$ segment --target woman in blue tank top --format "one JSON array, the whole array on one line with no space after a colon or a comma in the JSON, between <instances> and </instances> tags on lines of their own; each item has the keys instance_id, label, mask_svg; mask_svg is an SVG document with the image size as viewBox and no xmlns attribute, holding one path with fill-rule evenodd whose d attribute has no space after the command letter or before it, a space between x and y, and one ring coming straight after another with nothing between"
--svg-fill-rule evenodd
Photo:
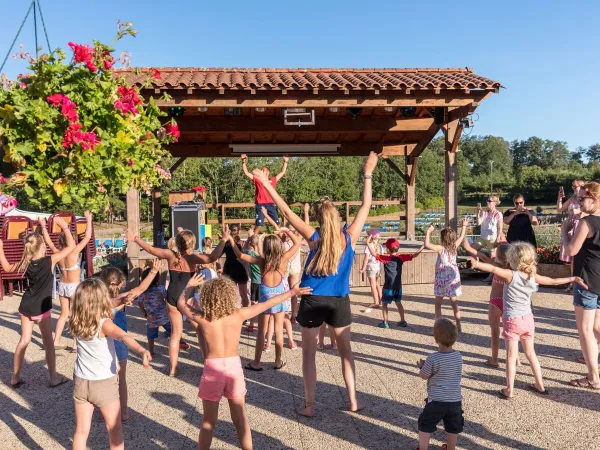
<instances>
[{"instance_id":1,"label":"woman in blue tank top","mask_svg":"<svg viewBox=\"0 0 600 450\"><path fill-rule=\"evenodd\" d=\"M357 401L355 383L355 367L350 341L351 314L349 296L349 280L355 252L354 247L360 235L372 203L372 173L379 159L376 153L371 152L364 165L364 185L362 205L353 222L347 229L343 230L341 218L337 209L330 200L320 200L313 205L314 216L319 225L318 230L305 222L293 212L272 186L267 177L259 169L253 172L256 179L261 182L287 220L307 240L310 249L302 276L300 286L312 288L312 294L302 296L296 321L302 326L303 358L303 373L305 393L305 406L296 412L309 417L314 415L316 380L316 365L317 337L320 327L324 322L333 327L342 363L342 370L349 396L350 410L357 411L362 408Z\"/></svg>"}]
</instances>

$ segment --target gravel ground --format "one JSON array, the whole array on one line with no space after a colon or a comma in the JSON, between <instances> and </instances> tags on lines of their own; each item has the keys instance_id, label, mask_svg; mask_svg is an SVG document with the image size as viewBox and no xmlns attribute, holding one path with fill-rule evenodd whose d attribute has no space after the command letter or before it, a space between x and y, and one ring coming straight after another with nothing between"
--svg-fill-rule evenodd
<instances>
[{"instance_id":1,"label":"gravel ground","mask_svg":"<svg viewBox=\"0 0 600 450\"><path fill-rule=\"evenodd\" d=\"M415 362L436 349L432 335L433 301L431 285L413 285L404 288L408 329L396 327L397 312L392 310L393 327L387 330L377 328L380 312L364 313L364 305L370 301L369 291L363 287L352 291L354 321L352 338L357 370L359 398L367 407L359 414L346 412L346 397L339 359L333 349L318 352L317 417L310 419L298 417L293 409L302 405L301 351L285 350L286 368L280 372L272 370L274 352L264 354L265 371L247 374L247 410L256 449L413 449L417 447L417 421L426 395L425 382L418 377ZM459 447L466 449L600 449L600 393L569 387L567 381L584 373L584 366L573 361L580 355L570 297L558 290L541 290L534 298L537 328L536 345L551 396L543 398L527 391L525 385L534 381L526 362L518 369L515 398L505 402L496 396L504 381L504 370L485 367L483 363L489 352L489 327L487 321L488 284L475 280L466 280L460 302L464 335L456 347L464 358L463 381L465 430L459 439ZM17 311L19 296L0 302L0 416L0 439L2 448L33 448L54 449L70 447L74 424L71 383L56 389L49 389L41 338L37 329L27 353L23 374L26 384L16 392L8 386L20 326ZM195 449L203 407L197 397L197 385L201 372L199 350L189 334L190 352L182 352L180 377L174 380L165 375L168 363L166 340L161 336L156 342L157 355L150 370L144 370L136 356L131 356L128 370L129 402L136 415L124 428L126 446L135 449ZM230 419L227 404L223 401L213 443L215 449L237 449L236 433ZM94 421L88 443L91 449L108 449L108 438L102 423ZM136 308L128 308L129 328L136 339L145 343L145 324ZM57 358L59 372L71 378L75 356L62 350ZM240 344L240 354L244 360L253 354L253 336L244 335ZM431 448L438 449L445 440L445 433L439 429L433 436ZM451 309L446 304L443 314L451 316Z\"/></svg>"}]
</instances>

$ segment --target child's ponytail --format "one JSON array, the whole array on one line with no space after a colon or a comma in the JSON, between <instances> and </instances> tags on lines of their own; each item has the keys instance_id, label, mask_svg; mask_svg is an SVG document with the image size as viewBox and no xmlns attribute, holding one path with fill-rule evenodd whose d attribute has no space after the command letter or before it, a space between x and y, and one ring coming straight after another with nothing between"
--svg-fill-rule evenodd
<instances>
[{"instance_id":1,"label":"child's ponytail","mask_svg":"<svg viewBox=\"0 0 600 450\"><path fill-rule=\"evenodd\" d=\"M114 267L108 267L103 269L100 275L100 279L104 282L107 288L111 299L117 298L120 293L120 287L124 284L126 280L125 276L122 271Z\"/></svg>"},{"instance_id":2,"label":"child's ponytail","mask_svg":"<svg viewBox=\"0 0 600 450\"><path fill-rule=\"evenodd\" d=\"M24 243L25 243L24 249L23 256L21 260L16 267L16 272L25 272L27 269L34 256L38 254L40 250L45 244L42 236L38 233L33 232L29 234L25 239Z\"/></svg>"}]
</instances>

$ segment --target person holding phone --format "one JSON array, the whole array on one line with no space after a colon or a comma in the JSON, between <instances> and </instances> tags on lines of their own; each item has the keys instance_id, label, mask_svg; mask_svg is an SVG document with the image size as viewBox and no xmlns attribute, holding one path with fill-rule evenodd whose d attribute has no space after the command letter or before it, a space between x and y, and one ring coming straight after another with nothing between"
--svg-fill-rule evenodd
<instances>
[{"instance_id":1,"label":"person holding phone","mask_svg":"<svg viewBox=\"0 0 600 450\"><path fill-rule=\"evenodd\" d=\"M506 240L510 243L519 241L524 242L528 242L537 248L537 243L533 226L539 223L538 219L534 211L525 207L524 195L520 194L516 194L513 198L515 208L506 211L503 217L504 223L508 225L508 230L506 234Z\"/></svg>"},{"instance_id":2,"label":"person holding phone","mask_svg":"<svg viewBox=\"0 0 600 450\"><path fill-rule=\"evenodd\" d=\"M506 240L503 231L503 221L502 214L496 209L500 203L500 199L496 196L489 196L487 200L487 209L483 211L479 202L477 208L477 225L480 226L480 237L471 245L477 250L487 249L494 258L493 251L498 244Z\"/></svg>"}]
</instances>

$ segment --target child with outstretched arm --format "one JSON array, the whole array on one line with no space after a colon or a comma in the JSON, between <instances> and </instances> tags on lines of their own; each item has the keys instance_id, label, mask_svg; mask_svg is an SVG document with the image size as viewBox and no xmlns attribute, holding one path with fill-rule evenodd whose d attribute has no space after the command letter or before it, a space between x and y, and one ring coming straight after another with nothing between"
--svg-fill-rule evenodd
<instances>
[{"instance_id":1,"label":"child with outstretched arm","mask_svg":"<svg viewBox=\"0 0 600 450\"><path fill-rule=\"evenodd\" d=\"M389 255L379 255L372 246L373 238L371 234L367 240L367 246L371 255L384 264L384 271L385 275L384 282L382 300L382 307L383 321L379 324L379 328L390 328L388 321L388 307L393 301L396 305L400 315L400 321L398 325L401 327L407 327L408 325L405 319L404 309L402 305L402 267L405 262L411 261L423 251L424 245L419 248L414 254L399 254L400 242L393 238L387 240L385 246Z\"/></svg>"},{"instance_id":2,"label":"child with outstretched arm","mask_svg":"<svg viewBox=\"0 0 600 450\"><path fill-rule=\"evenodd\" d=\"M241 360L238 354L239 341L243 322L291 298L292 295L308 295L312 292L311 288L293 288L286 292L271 298L263 302L246 307L238 307L238 296L236 284L227 278L215 279L206 282L201 288L202 310L193 308L194 292L204 281L200 274L191 278L178 301L178 308L189 320L196 323L206 342L206 358L198 395L203 400L203 420L199 437L199 450L210 449L214 427L218 417L219 403L223 395L228 399L232 420L236 428L242 450L252 449L252 437L245 410L245 400L246 388Z\"/></svg>"}]
</instances>

